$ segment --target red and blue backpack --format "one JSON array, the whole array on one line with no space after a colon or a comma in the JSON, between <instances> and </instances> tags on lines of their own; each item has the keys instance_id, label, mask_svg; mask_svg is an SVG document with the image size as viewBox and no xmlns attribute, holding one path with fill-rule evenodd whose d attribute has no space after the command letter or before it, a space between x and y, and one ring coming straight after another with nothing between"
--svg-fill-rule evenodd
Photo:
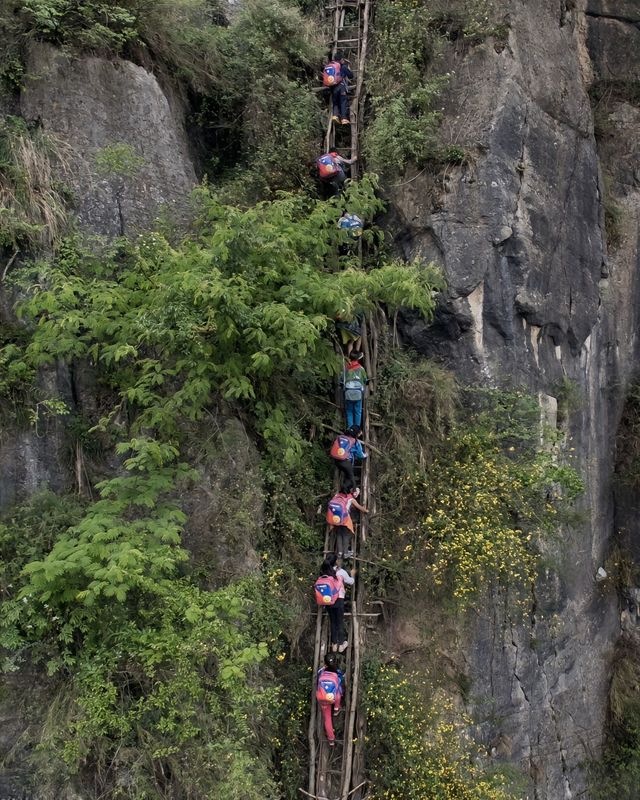
<instances>
[{"instance_id":1,"label":"red and blue backpack","mask_svg":"<svg viewBox=\"0 0 640 800\"><path fill-rule=\"evenodd\" d=\"M331 61L323 68L323 85L329 87L337 85L342 81L341 66L340 62L335 61Z\"/></svg>"},{"instance_id":2,"label":"red and blue backpack","mask_svg":"<svg viewBox=\"0 0 640 800\"><path fill-rule=\"evenodd\" d=\"M337 697L341 692L340 679L338 675L334 672L322 670L318 676L316 694L317 701L321 703L334 703Z\"/></svg>"},{"instance_id":3,"label":"red and blue backpack","mask_svg":"<svg viewBox=\"0 0 640 800\"><path fill-rule=\"evenodd\" d=\"M352 450L355 444L355 439L351 437L343 435L339 435L334 441L330 452L330 456L337 461L345 461L350 459Z\"/></svg>"},{"instance_id":4,"label":"red and blue backpack","mask_svg":"<svg viewBox=\"0 0 640 800\"><path fill-rule=\"evenodd\" d=\"M330 606L334 605L339 595L340 582L337 578L330 576L320 576L316 581L314 585L315 597L317 605L322 606Z\"/></svg>"},{"instance_id":5,"label":"red and blue backpack","mask_svg":"<svg viewBox=\"0 0 640 800\"><path fill-rule=\"evenodd\" d=\"M336 526L343 526L350 517L349 504L349 496L338 492L329 502L326 515L326 520L329 525Z\"/></svg>"},{"instance_id":6,"label":"red and blue backpack","mask_svg":"<svg viewBox=\"0 0 640 800\"><path fill-rule=\"evenodd\" d=\"M337 153L328 153L319 157L316 162L318 169L320 179L330 179L340 172L341 168L340 164L336 160Z\"/></svg>"}]
</instances>

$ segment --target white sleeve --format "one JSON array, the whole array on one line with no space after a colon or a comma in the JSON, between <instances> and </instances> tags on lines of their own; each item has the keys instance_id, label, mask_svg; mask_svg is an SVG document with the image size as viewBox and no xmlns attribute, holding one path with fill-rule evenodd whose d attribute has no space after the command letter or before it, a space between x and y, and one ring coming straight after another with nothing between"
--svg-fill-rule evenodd
<instances>
[{"instance_id":1,"label":"white sleeve","mask_svg":"<svg viewBox=\"0 0 640 800\"><path fill-rule=\"evenodd\" d=\"M355 578L351 577L347 571L343 569L337 570L337 575L341 578L346 585L353 585L355 582Z\"/></svg>"}]
</instances>

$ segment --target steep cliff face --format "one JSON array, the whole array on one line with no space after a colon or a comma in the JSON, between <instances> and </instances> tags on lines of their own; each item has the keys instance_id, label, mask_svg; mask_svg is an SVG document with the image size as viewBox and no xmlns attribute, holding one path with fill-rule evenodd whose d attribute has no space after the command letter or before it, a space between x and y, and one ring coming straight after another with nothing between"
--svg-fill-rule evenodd
<instances>
[{"instance_id":1,"label":"steep cliff face","mask_svg":"<svg viewBox=\"0 0 640 800\"><path fill-rule=\"evenodd\" d=\"M620 627L616 596L593 579L603 561L615 526L612 481L614 443L625 387L636 368L639 286L637 141L639 109L610 90L606 110L606 134L596 140L590 88L636 77L640 63L637 5L590 1L579 8L553 0L509 3L510 34L505 49L486 44L467 52L452 47L446 58L455 78L445 100L445 125L453 142L467 145L471 154L465 166L448 168L435 193L425 173L392 190L397 242L407 256L422 255L443 264L450 288L432 329L406 315L403 329L406 339L424 353L442 358L466 382L481 380L493 385L520 387L539 394L546 421L561 428L563 454L573 457L587 484L581 504L584 521L565 531L545 580L539 583L529 624L517 624L500 611L500 598L488 598L486 611L470 621L472 636L466 655L483 736L502 755L522 764L531 777L531 797L550 799L586 796L584 762L597 755L604 728L609 660ZM616 247L607 248L605 206L618 203ZM575 408L566 416L562 386L576 392Z\"/></svg>"},{"instance_id":2,"label":"steep cliff face","mask_svg":"<svg viewBox=\"0 0 640 800\"><path fill-rule=\"evenodd\" d=\"M546 421L560 429L562 454L573 457L586 482L580 523L565 531L533 599L533 612L525 625L503 613L502 597L487 597L485 610L469 618L470 636L463 652L481 737L498 756L523 766L530 777L530 797L545 800L586 797L585 761L597 755L604 731L610 653L620 630L617 599L612 589L595 581L595 572L604 561L615 524L612 478L615 435L626 385L638 366L640 199L640 108L627 91L627 81L640 79L640 13L635 2L547 0L509 0L510 27L506 48L488 43L466 50L453 43L445 58L455 77L444 95L444 133L471 153L465 165L447 169L435 191L429 174L408 175L390 190L393 212L390 221L398 246L408 258L417 254L441 263L450 287L432 327L406 313L401 323L403 337L423 353L443 359L464 381L521 387L539 394ZM31 51L28 83L19 100L20 113L67 143L70 182L81 226L94 233L110 236L142 230L166 207L180 218L195 180L181 101L148 71L125 61L94 58L68 59L48 46L36 46ZM202 467L206 478L187 502L194 510L188 542L196 558L208 558L215 547L222 573L235 574L256 561L251 542L233 542L233 529L221 548L220 496L237 497L260 526L261 507L254 490L259 479L254 449L246 447L244 430L234 421L223 421L221 437L236 440L231 457ZM36 430L5 430L0 437L0 506L8 506L45 483L57 490L73 486L76 467L62 421L49 420ZM73 408L91 403L91 387L63 369L42 375L44 393L61 397ZM0 719L7 721L0 744L5 752L13 751L26 726L8 695L0 708ZM96 156L115 145L126 145L138 159L129 172L96 169ZM27 796L19 763L0 791ZM607 246L607 210L616 207L616 247ZM573 386L574 406L567 414L565 386ZM629 528L635 521L627 506L619 516ZM7 316L11 300L0 292L0 307ZM599 86L605 90L595 98L589 91Z\"/></svg>"},{"instance_id":3,"label":"steep cliff face","mask_svg":"<svg viewBox=\"0 0 640 800\"><path fill-rule=\"evenodd\" d=\"M160 215L179 220L188 208L188 196L196 181L185 128L185 111L176 95L162 88L153 74L127 61L88 57L71 59L47 44L33 44L30 49L27 71L29 77L19 99L17 109L29 123L41 125L44 131L62 145L63 179L72 193L72 206L80 227L91 234L112 236L144 230ZM37 427L20 430L9 427L0 435L0 506L6 507L45 485L57 492L74 485L74 456L65 434L63 421L48 419ZM39 378L42 397L59 397L72 409L92 402L92 386L84 387L63 368L43 373ZM10 321L13 297L0 286L0 321ZM114 151L113 166L100 172L96 156ZM125 146L125 159L118 159L116 147Z\"/></svg>"},{"instance_id":4,"label":"steep cliff face","mask_svg":"<svg viewBox=\"0 0 640 800\"><path fill-rule=\"evenodd\" d=\"M185 111L178 97L169 89L163 89L154 75L131 62L90 57L72 60L48 45L34 44L31 48L27 65L28 80L20 97L20 110L25 119L39 121L47 131L65 143L65 154L80 224L96 233L113 236L145 229L161 213L174 216L184 213L188 195L196 180L185 129ZM100 161L100 154L123 144L136 159L133 164L109 163L108 158Z\"/></svg>"}]
</instances>

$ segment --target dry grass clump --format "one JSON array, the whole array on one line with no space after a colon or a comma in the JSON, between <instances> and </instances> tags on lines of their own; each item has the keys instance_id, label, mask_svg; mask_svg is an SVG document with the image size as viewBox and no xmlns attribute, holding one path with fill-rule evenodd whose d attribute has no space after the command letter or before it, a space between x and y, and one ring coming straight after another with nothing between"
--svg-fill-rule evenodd
<instances>
[{"instance_id":1,"label":"dry grass clump","mask_svg":"<svg viewBox=\"0 0 640 800\"><path fill-rule=\"evenodd\" d=\"M43 248L53 246L60 236L66 222L65 191L61 178L67 173L68 147L39 128L31 128L21 118L8 117L0 122L0 246L18 251L24 248Z\"/></svg>"}]
</instances>

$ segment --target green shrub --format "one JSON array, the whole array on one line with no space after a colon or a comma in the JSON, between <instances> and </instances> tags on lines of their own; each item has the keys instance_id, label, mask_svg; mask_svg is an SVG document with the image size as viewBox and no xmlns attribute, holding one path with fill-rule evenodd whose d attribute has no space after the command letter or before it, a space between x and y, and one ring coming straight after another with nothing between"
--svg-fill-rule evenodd
<instances>
[{"instance_id":1,"label":"green shrub","mask_svg":"<svg viewBox=\"0 0 640 800\"><path fill-rule=\"evenodd\" d=\"M7 551L16 550L12 587L4 602L0 640L12 669L25 658L44 664L53 681L68 674L60 704L65 711L45 733L40 745L54 769L46 780L53 789L85 769L95 774L99 791L116 799L126 792L118 782L128 775L127 796L159 798L168 793L194 797L255 798L276 792L268 762L272 750L278 706L265 657L282 654L281 636L300 608L301 574L277 560L284 547L317 549L312 493L327 460L319 445L309 443L309 430L331 418L325 383L339 371L340 362L331 342L336 313L408 305L430 315L440 275L430 265L385 263L367 273L356 268L355 255L345 255L345 270L335 273L326 269L340 238L336 221L346 205L369 220L379 208L370 179L364 179L344 197L325 203L287 194L244 211L218 203L204 187L198 193L198 231L174 248L158 233L92 250L70 238L52 259L21 271L19 313L28 324L29 336L16 357L29 369L90 359L100 372L102 418L93 420L96 432L115 442L121 469L97 485L99 496L72 520L54 523L43 546L23 552L16 543L33 539L33 513L4 529ZM189 576L189 559L180 539L186 518L178 499L195 475L183 460L193 426L220 404L244 417L260 436L268 494L264 573L215 591L204 591ZM317 411L314 393L325 397Z\"/></svg>"},{"instance_id":2,"label":"green shrub","mask_svg":"<svg viewBox=\"0 0 640 800\"><path fill-rule=\"evenodd\" d=\"M613 663L612 676L609 694L609 716L610 724L607 740L601 761L591 765L589 795L595 800L606 800L613 797L623 800L636 800L640 776L640 665L638 644L630 637L623 637L617 645Z\"/></svg>"},{"instance_id":3,"label":"green shrub","mask_svg":"<svg viewBox=\"0 0 640 800\"><path fill-rule=\"evenodd\" d=\"M384 515L385 535L372 540L377 567L369 570L369 579L376 592L384 594L390 585L397 591L433 592L439 598L462 607L476 599L478 591L496 581L517 596L527 590L535 578L540 560L537 543L555 532L582 485L574 470L556 462L549 450L540 445L540 413L536 399L522 394L467 388L459 399L453 377L437 366L393 353L387 355L379 379L378 396L382 411L379 438L382 452L378 460L377 486ZM424 406L416 400L424 396Z\"/></svg>"},{"instance_id":4,"label":"green shrub","mask_svg":"<svg viewBox=\"0 0 640 800\"><path fill-rule=\"evenodd\" d=\"M432 18L429 8L410 0L386 2L376 5L374 46L368 69L367 83L371 101L372 117L365 131L364 150L368 165L384 176L402 171L410 161L420 166L436 154L438 146L437 131L441 113L434 108L434 103L447 80L442 77L427 77L428 68L438 52L439 37L429 29Z\"/></svg>"},{"instance_id":5,"label":"green shrub","mask_svg":"<svg viewBox=\"0 0 640 800\"><path fill-rule=\"evenodd\" d=\"M404 672L394 663L386 664L370 661L364 667L364 700L368 722L366 738L367 764L371 782L370 800L412 800L419 797L434 800L502 800L513 796L504 777L482 769L478 762L478 753L469 740L466 730L472 723L460 715L442 692L431 695L432 690L417 673Z\"/></svg>"},{"instance_id":6,"label":"green shrub","mask_svg":"<svg viewBox=\"0 0 640 800\"><path fill-rule=\"evenodd\" d=\"M375 4L373 46L367 67L367 83L371 105L371 118L365 132L364 149L368 166L386 177L403 172L410 162L419 167L430 163L461 163L466 155L460 146L443 147L439 134L441 111L437 106L437 102L451 75L444 75L437 62L447 41L459 38L470 44L477 44L489 36L506 39L507 25L499 16L497 5L493 0L455 0L447 2L422 2L418 0L385 0Z\"/></svg>"}]
</instances>

